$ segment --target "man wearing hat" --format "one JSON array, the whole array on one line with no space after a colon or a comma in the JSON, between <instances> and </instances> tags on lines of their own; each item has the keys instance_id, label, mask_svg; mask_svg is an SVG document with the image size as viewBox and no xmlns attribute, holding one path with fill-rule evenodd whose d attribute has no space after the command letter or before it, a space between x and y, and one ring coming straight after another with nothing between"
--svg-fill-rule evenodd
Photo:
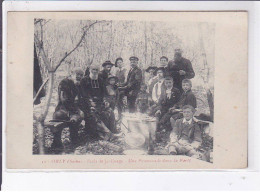
<instances>
[{"instance_id":1,"label":"man wearing hat","mask_svg":"<svg viewBox=\"0 0 260 194\"><path fill-rule=\"evenodd\" d=\"M131 68L128 74L126 83L122 86L124 87L120 87L121 90L124 90L127 97L127 100L129 112L135 112L136 108L135 105L137 96L140 90L141 85L142 81L142 72L140 68L138 67L138 63L139 59L137 57L133 56L129 58L130 62Z\"/></svg>"},{"instance_id":2,"label":"man wearing hat","mask_svg":"<svg viewBox=\"0 0 260 194\"><path fill-rule=\"evenodd\" d=\"M180 90L182 92L183 92L182 87L182 80L185 79L190 79L194 78L195 74L191 63L190 60L186 59L187 58L182 57L182 50L180 49L175 49L174 59L169 62L168 65L168 69L170 73L170 74L173 78L174 82L174 86Z\"/></svg>"},{"instance_id":3,"label":"man wearing hat","mask_svg":"<svg viewBox=\"0 0 260 194\"><path fill-rule=\"evenodd\" d=\"M103 69L99 74L99 76L102 80L103 78L104 83L108 82L107 81L108 76L112 73L110 73L112 67L115 65L110 62L112 61L105 61L102 65Z\"/></svg>"}]
</instances>

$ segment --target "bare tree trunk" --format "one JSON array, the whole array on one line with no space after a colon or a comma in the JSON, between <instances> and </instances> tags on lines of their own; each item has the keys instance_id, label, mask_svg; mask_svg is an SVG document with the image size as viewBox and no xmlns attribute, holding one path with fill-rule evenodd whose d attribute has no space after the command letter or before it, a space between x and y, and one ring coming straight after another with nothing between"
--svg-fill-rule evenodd
<instances>
[{"instance_id":1,"label":"bare tree trunk","mask_svg":"<svg viewBox=\"0 0 260 194\"><path fill-rule=\"evenodd\" d=\"M44 148L45 141L43 140L45 139L44 136L45 133L44 128L44 122L48 113L48 111L50 104L53 90L54 80L54 72L49 72L49 82L48 89L47 93L46 100L43 113L42 114L38 120L37 125L38 138L39 150L39 154L43 154L45 153Z\"/></svg>"},{"instance_id":2,"label":"bare tree trunk","mask_svg":"<svg viewBox=\"0 0 260 194\"><path fill-rule=\"evenodd\" d=\"M145 33L144 31L145 39L145 56L144 54L145 58L145 67L149 66L147 64L147 24L145 21Z\"/></svg>"},{"instance_id":3,"label":"bare tree trunk","mask_svg":"<svg viewBox=\"0 0 260 194\"><path fill-rule=\"evenodd\" d=\"M204 45L203 38L202 28L202 24L200 24L199 27L199 33L200 47L201 55L203 58L204 73L202 77L202 78L204 82L204 87L206 91L207 95L207 99L209 107L210 113L210 117L213 122L214 118L214 101L212 93L210 90L208 83L209 83L209 67L207 62L207 58Z\"/></svg>"}]
</instances>

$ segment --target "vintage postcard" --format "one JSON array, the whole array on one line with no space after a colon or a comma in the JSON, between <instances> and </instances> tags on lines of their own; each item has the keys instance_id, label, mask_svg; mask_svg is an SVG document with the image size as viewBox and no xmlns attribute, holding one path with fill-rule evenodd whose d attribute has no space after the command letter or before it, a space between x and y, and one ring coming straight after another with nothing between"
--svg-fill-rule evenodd
<instances>
[{"instance_id":1,"label":"vintage postcard","mask_svg":"<svg viewBox=\"0 0 260 194\"><path fill-rule=\"evenodd\" d=\"M6 169L122 170L163 170L186 169L236 169L247 168L247 83L248 19L247 12L238 12L8 12L7 47L7 117L6 140Z\"/></svg>"}]
</instances>

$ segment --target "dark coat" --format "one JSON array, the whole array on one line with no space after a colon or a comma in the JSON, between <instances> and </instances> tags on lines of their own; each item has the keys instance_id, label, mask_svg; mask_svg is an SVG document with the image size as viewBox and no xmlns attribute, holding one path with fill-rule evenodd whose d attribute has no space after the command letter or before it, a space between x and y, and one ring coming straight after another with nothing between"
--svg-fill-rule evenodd
<instances>
[{"instance_id":1,"label":"dark coat","mask_svg":"<svg viewBox=\"0 0 260 194\"><path fill-rule=\"evenodd\" d=\"M99 78L102 78L106 86L107 80L108 76L109 78L110 73L108 73L103 69L99 74Z\"/></svg>"},{"instance_id":2,"label":"dark coat","mask_svg":"<svg viewBox=\"0 0 260 194\"><path fill-rule=\"evenodd\" d=\"M142 81L142 72L140 68L136 67L132 69L131 69L128 74L126 84L125 83L126 88L126 92L128 96L135 96L135 98L138 94L139 93Z\"/></svg>"},{"instance_id":3,"label":"dark coat","mask_svg":"<svg viewBox=\"0 0 260 194\"><path fill-rule=\"evenodd\" d=\"M167 98L167 94L166 94L164 90L164 92L161 96L161 99L160 97L159 102L160 108L162 112L166 112L171 108L178 102L179 102L181 94L179 90L178 89L173 87L171 93L171 97L169 98Z\"/></svg>"},{"instance_id":4,"label":"dark coat","mask_svg":"<svg viewBox=\"0 0 260 194\"><path fill-rule=\"evenodd\" d=\"M187 59L182 57L179 62L175 61L169 61L168 65L167 70L169 73L173 78L174 82L174 86L178 88L181 92L182 90L182 80L185 79L190 79L195 77L195 73L194 71L191 63L190 60ZM185 75L181 75L180 76L179 71L182 70L186 72L186 74Z\"/></svg>"},{"instance_id":5,"label":"dark coat","mask_svg":"<svg viewBox=\"0 0 260 194\"><path fill-rule=\"evenodd\" d=\"M178 139L188 140L191 143L195 141L200 142L202 142L202 134L199 126L193 119L190 125L185 125L183 122L183 118L177 120L172 131L176 136L177 134Z\"/></svg>"},{"instance_id":6,"label":"dark coat","mask_svg":"<svg viewBox=\"0 0 260 194\"><path fill-rule=\"evenodd\" d=\"M192 91L190 89L189 91L185 92L187 93L183 92L180 98L180 100L176 105L177 108L181 108L186 105L190 105L194 107L195 108L197 108L197 105L196 98Z\"/></svg>"},{"instance_id":7,"label":"dark coat","mask_svg":"<svg viewBox=\"0 0 260 194\"><path fill-rule=\"evenodd\" d=\"M78 112L78 107L76 103L75 104L75 99L78 95L79 97L79 91L77 87L71 79L67 78L64 78L60 83L58 87L58 95L59 99L58 104L55 110L55 112L61 110L72 112ZM63 97L63 101L62 99Z\"/></svg>"}]
</instances>

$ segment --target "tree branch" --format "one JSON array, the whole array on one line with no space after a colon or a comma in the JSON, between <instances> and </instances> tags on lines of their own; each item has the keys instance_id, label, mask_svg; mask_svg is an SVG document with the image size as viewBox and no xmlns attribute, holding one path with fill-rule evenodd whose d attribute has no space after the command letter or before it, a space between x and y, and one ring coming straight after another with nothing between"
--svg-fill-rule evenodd
<instances>
[{"instance_id":1,"label":"tree branch","mask_svg":"<svg viewBox=\"0 0 260 194\"><path fill-rule=\"evenodd\" d=\"M43 88L46 84L48 82L49 78L47 78L43 84L41 86L38 91L33 100L33 104L34 104L40 93Z\"/></svg>"},{"instance_id":2,"label":"tree branch","mask_svg":"<svg viewBox=\"0 0 260 194\"><path fill-rule=\"evenodd\" d=\"M37 36L38 35L33 36L35 37L35 41L39 49L39 55L41 55L45 65L46 65L46 66L49 72L50 66L50 62L47 57L43 48L43 44L39 39Z\"/></svg>"},{"instance_id":3,"label":"tree branch","mask_svg":"<svg viewBox=\"0 0 260 194\"><path fill-rule=\"evenodd\" d=\"M60 61L53 71L55 72L64 61L66 58L78 48L82 42L87 32L94 24L98 23L98 21L95 22L89 25L87 29L85 30L84 31L79 41L75 47L69 52L67 53L66 51L65 55ZM84 26L83 29L85 28Z\"/></svg>"}]
</instances>

